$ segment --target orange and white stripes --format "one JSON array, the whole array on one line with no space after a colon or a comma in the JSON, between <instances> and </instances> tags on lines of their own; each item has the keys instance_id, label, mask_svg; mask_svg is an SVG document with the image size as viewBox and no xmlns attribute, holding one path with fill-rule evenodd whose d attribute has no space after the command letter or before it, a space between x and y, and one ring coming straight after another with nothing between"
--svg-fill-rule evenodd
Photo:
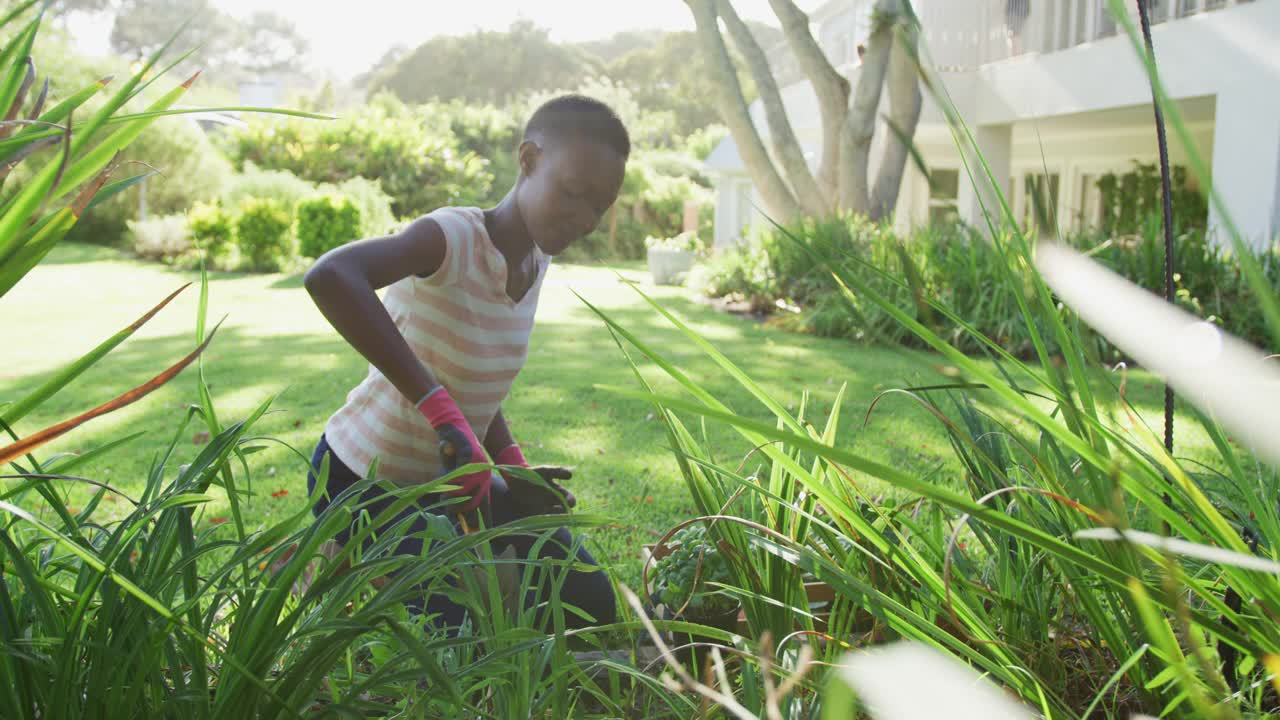
<instances>
[{"instance_id":1,"label":"orange and white stripes","mask_svg":"<svg viewBox=\"0 0 1280 720\"><path fill-rule=\"evenodd\" d=\"M477 435L482 439L525 361L540 289L550 258L534 248L538 271L536 282L521 302L513 302L506 292L506 262L486 233L483 212L477 208L443 208L428 215L442 227L448 246L442 267L429 278L410 276L386 288L383 303L413 351L449 391ZM333 452L356 473L365 476L374 458L378 459L378 476L402 485L432 480L442 472L434 432L414 407L415 400L403 397L376 368L370 366L367 378L348 394L346 404L330 418L324 433Z\"/></svg>"}]
</instances>

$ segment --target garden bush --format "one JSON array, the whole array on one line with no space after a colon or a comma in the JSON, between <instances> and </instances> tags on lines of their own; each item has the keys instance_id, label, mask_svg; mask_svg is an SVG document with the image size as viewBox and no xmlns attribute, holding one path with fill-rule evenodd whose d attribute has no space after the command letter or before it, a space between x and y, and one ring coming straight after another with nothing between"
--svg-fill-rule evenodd
<instances>
[{"instance_id":1,"label":"garden bush","mask_svg":"<svg viewBox=\"0 0 1280 720\"><path fill-rule=\"evenodd\" d=\"M218 200L210 203L197 203L187 212L188 226L192 240L212 258L221 258L226 256L235 248L235 217Z\"/></svg>"},{"instance_id":2,"label":"garden bush","mask_svg":"<svg viewBox=\"0 0 1280 720\"><path fill-rule=\"evenodd\" d=\"M1101 230L1108 235L1139 234L1149 233L1152 222L1158 222L1162 214L1161 179L1156 165L1134 161L1132 170L1122 173L1109 172L1101 176L1095 183L1100 192L1100 203L1102 210ZM1208 208L1204 195L1192 183L1185 167L1176 166L1171 169L1171 195L1173 214L1173 226L1176 233L1183 233L1206 229Z\"/></svg>"},{"instance_id":3,"label":"garden bush","mask_svg":"<svg viewBox=\"0 0 1280 720\"><path fill-rule=\"evenodd\" d=\"M352 241L360 239L361 223L360 211L350 199L344 196L328 194L310 198L299 203L296 210L296 234L300 255L310 258L319 258L330 250Z\"/></svg>"},{"instance_id":4,"label":"garden bush","mask_svg":"<svg viewBox=\"0 0 1280 720\"><path fill-rule=\"evenodd\" d=\"M754 298L751 306L766 309L780 298L799 308L799 314L777 318L776 323L794 331L919 348L921 340L877 305L859 298L845 299L831 277L830 266L853 272L901 311L930 326L966 352L983 352L982 343L930 308L927 299L932 297L1016 356L1028 357L1036 345L1014 294L999 292L1000 268L1011 268L1019 262L1007 236L994 242L981 233L958 225L919 228L903 239L890 228L850 218L805 219L762 237L758 249L716 257L690 274L691 287L712 297ZM1180 236L1175 246L1175 290L1178 304L1239 336L1265 346L1268 341L1262 317L1242 310L1257 303L1233 253L1220 249L1206 232L1193 230ZM1158 293L1163 287L1163 245L1156 222L1148 222L1146 233L1109 239L1094 231L1064 238L1071 245L1087 251L1125 277ZM1280 287L1280 250L1273 249L1254 255L1273 287ZM1083 329L1084 343L1096 357L1123 360L1105 341ZM764 265L749 269L756 260Z\"/></svg>"},{"instance_id":5,"label":"garden bush","mask_svg":"<svg viewBox=\"0 0 1280 720\"><path fill-rule=\"evenodd\" d=\"M234 161L243 167L251 163L265 169L289 172L310 183L337 183L357 177L377 180L393 202L396 217L413 217L447 205L477 204L489 195L493 177L485 169L482 159L460 148L457 140L447 127L438 127L440 121L424 115L385 95L336 120L327 122L293 119L256 120L238 133L231 145Z\"/></svg>"},{"instance_id":6,"label":"garden bush","mask_svg":"<svg viewBox=\"0 0 1280 720\"><path fill-rule=\"evenodd\" d=\"M704 262L694 267L686 281L687 286L699 293L711 298L724 298L747 303L752 310L758 312L767 311L772 308L779 297L777 281L770 267L768 256L759 245L749 244L716 252Z\"/></svg>"},{"instance_id":7,"label":"garden bush","mask_svg":"<svg viewBox=\"0 0 1280 720\"><path fill-rule=\"evenodd\" d=\"M292 218L283 204L273 199L250 200L246 201L240 206L236 226L237 247L248 269L256 271L277 271L283 269L289 260L294 257L294 239L291 232Z\"/></svg>"},{"instance_id":8,"label":"garden bush","mask_svg":"<svg viewBox=\"0 0 1280 720\"><path fill-rule=\"evenodd\" d=\"M127 223L132 248L139 257L150 260L171 261L192 249L192 235L188 227L188 218L184 215L168 215L149 218L145 220L132 220Z\"/></svg>"},{"instance_id":9,"label":"garden bush","mask_svg":"<svg viewBox=\"0 0 1280 720\"><path fill-rule=\"evenodd\" d=\"M652 249L683 251L693 253L699 253L706 250L706 246L696 232L688 231L669 237L649 237L645 239L645 248Z\"/></svg>"},{"instance_id":10,"label":"garden bush","mask_svg":"<svg viewBox=\"0 0 1280 720\"><path fill-rule=\"evenodd\" d=\"M360 223L358 237L362 238L382 236L391 233L397 228L398 222L392 210L392 198L383 191L378 181L356 176L335 185L321 185L316 190L342 196L351 201L359 211Z\"/></svg>"},{"instance_id":11,"label":"garden bush","mask_svg":"<svg viewBox=\"0 0 1280 720\"><path fill-rule=\"evenodd\" d=\"M681 144L683 154L700 163L704 162L714 150L729 134L728 128L719 124L715 124L696 130L685 137Z\"/></svg>"},{"instance_id":12,"label":"garden bush","mask_svg":"<svg viewBox=\"0 0 1280 720\"><path fill-rule=\"evenodd\" d=\"M301 178L289 171L264 169L252 163L245 163L242 170L233 176L222 196L222 200L227 207L237 208L247 200L271 200L281 205L287 212L292 213L300 201L316 193L315 184Z\"/></svg>"},{"instance_id":13,"label":"garden bush","mask_svg":"<svg viewBox=\"0 0 1280 720\"><path fill-rule=\"evenodd\" d=\"M492 177L489 194L480 202L494 206L513 187L519 172L517 153L529 111L523 103L514 103L500 107L468 104L461 101L453 101L448 103L430 103L421 107L420 112L432 117L444 118L462 149L484 160L486 170Z\"/></svg>"}]
</instances>

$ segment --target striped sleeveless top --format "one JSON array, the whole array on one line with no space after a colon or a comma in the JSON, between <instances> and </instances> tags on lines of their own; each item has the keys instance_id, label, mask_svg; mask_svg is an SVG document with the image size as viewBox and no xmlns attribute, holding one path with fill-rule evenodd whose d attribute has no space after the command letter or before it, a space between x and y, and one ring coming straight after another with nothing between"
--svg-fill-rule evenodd
<instances>
[{"instance_id":1,"label":"striped sleeveless top","mask_svg":"<svg viewBox=\"0 0 1280 720\"><path fill-rule=\"evenodd\" d=\"M481 209L448 207L428 214L443 230L447 247L442 267L428 278L409 276L387 287L382 302L414 353L448 390L481 441L526 359L538 298L550 258L535 247L536 280L518 304L506 294L507 262L489 238ZM435 433L410 400L406 398L371 364L367 378L348 394L345 405L327 421L325 436L335 455L354 472L365 478L374 459L378 459L377 476L404 486L437 478L442 470Z\"/></svg>"}]
</instances>

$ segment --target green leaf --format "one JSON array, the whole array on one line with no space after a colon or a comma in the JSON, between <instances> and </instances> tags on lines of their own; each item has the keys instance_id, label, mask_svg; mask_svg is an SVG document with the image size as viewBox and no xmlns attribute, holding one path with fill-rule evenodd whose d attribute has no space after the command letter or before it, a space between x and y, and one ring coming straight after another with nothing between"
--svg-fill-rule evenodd
<instances>
[{"instance_id":1,"label":"green leaf","mask_svg":"<svg viewBox=\"0 0 1280 720\"><path fill-rule=\"evenodd\" d=\"M106 185L95 195L93 199L86 207L86 211L88 211L119 193L159 172L153 169L127 179Z\"/></svg>"}]
</instances>

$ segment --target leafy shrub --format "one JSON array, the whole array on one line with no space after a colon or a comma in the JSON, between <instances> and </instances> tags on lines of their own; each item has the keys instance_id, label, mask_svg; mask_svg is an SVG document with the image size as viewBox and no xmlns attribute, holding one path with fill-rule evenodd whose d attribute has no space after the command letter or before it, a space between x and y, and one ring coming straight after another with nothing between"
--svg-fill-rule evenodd
<instances>
[{"instance_id":1,"label":"leafy shrub","mask_svg":"<svg viewBox=\"0 0 1280 720\"><path fill-rule=\"evenodd\" d=\"M1151 223L1159 223L1162 216L1161 179L1156 164L1135 162L1132 170L1124 173L1105 173L1095 183L1100 192L1100 202L1103 217L1101 230L1108 234L1136 234L1149 232ZM1191 183L1186 167L1176 166L1171 169L1171 194L1173 213L1173 227L1178 234L1206 228L1208 208L1205 196Z\"/></svg>"},{"instance_id":2,"label":"leafy shrub","mask_svg":"<svg viewBox=\"0 0 1280 720\"><path fill-rule=\"evenodd\" d=\"M169 215L140 220L132 220L127 222L133 250L140 257L153 260L171 260L190 250L192 246L192 238L185 215Z\"/></svg>"},{"instance_id":3,"label":"leafy shrub","mask_svg":"<svg viewBox=\"0 0 1280 720\"><path fill-rule=\"evenodd\" d=\"M770 233L762 237L761 244L773 272L778 279L780 292L792 300L802 305L806 304L818 294L832 288L828 267L828 263L846 263L850 254L868 259L868 250L881 241L881 230L858 215L821 219L804 218L783 232Z\"/></svg>"},{"instance_id":4,"label":"leafy shrub","mask_svg":"<svg viewBox=\"0 0 1280 720\"><path fill-rule=\"evenodd\" d=\"M486 170L492 177L489 194L482 200L486 204L496 204L513 186L519 174L517 151L523 136L524 125L531 110L521 103L515 103L501 107L486 105L482 106L455 101L447 103L434 103L423 106L420 112L446 119L448 127L464 151L472 153L484 161Z\"/></svg>"},{"instance_id":5,"label":"leafy shrub","mask_svg":"<svg viewBox=\"0 0 1280 720\"><path fill-rule=\"evenodd\" d=\"M623 207L615 206L605 216L596 230L571 245L563 254L564 260L578 262L597 262L611 259L636 260L644 258L645 252L644 240L653 230L649 224L636 219L632 211Z\"/></svg>"},{"instance_id":6,"label":"leafy shrub","mask_svg":"<svg viewBox=\"0 0 1280 720\"><path fill-rule=\"evenodd\" d=\"M711 256L706 262L696 266L690 273L686 283L688 287L706 296L716 298L728 298L747 302L753 311L763 311L772 307L779 296L777 282L769 263L769 258L761 246L751 244L721 251Z\"/></svg>"},{"instance_id":7,"label":"leafy shrub","mask_svg":"<svg viewBox=\"0 0 1280 720\"><path fill-rule=\"evenodd\" d=\"M647 237L644 246L648 249L658 249L691 252L698 252L706 248L697 233L690 231L669 238Z\"/></svg>"},{"instance_id":8,"label":"leafy shrub","mask_svg":"<svg viewBox=\"0 0 1280 720\"><path fill-rule=\"evenodd\" d=\"M682 142L682 149L684 154L700 162L705 161L716 147L729 135L728 127L718 124L714 124L699 129L689 134Z\"/></svg>"},{"instance_id":9,"label":"leafy shrub","mask_svg":"<svg viewBox=\"0 0 1280 720\"><path fill-rule=\"evenodd\" d=\"M488 196L493 179L481 158L463 150L447 127L438 127L439 121L384 95L336 121L324 122L296 119L255 121L236 135L231 151L238 165L254 164L275 171L288 171L310 183L337 183L357 177L379 181L384 191L393 199L393 210L397 217L420 215L442 206L474 204Z\"/></svg>"},{"instance_id":10,"label":"leafy shrub","mask_svg":"<svg viewBox=\"0 0 1280 720\"><path fill-rule=\"evenodd\" d=\"M299 202L316 193L315 185L287 171L262 169L252 163L246 163L241 171L232 178L221 200L229 207L238 207L248 200L271 200L280 204L287 212L292 213Z\"/></svg>"},{"instance_id":11,"label":"leafy shrub","mask_svg":"<svg viewBox=\"0 0 1280 720\"><path fill-rule=\"evenodd\" d=\"M337 194L346 197L358 208L360 216L360 226L357 235L361 238L381 236L393 232L398 223L392 209L392 198L383 191L378 181L359 177L355 177L335 185L321 185L318 190Z\"/></svg>"},{"instance_id":12,"label":"leafy shrub","mask_svg":"<svg viewBox=\"0 0 1280 720\"><path fill-rule=\"evenodd\" d=\"M234 248L235 238L235 218L219 201L208 203L197 203L187 212L188 226L192 240L212 257L224 257Z\"/></svg>"},{"instance_id":13,"label":"leafy shrub","mask_svg":"<svg viewBox=\"0 0 1280 720\"><path fill-rule=\"evenodd\" d=\"M350 199L344 196L331 194L313 197L298 204L296 211L296 233L300 254L305 257L318 258L330 250L352 241L359 239L361 224L360 211Z\"/></svg>"},{"instance_id":14,"label":"leafy shrub","mask_svg":"<svg viewBox=\"0 0 1280 720\"><path fill-rule=\"evenodd\" d=\"M255 200L245 200L240 207L239 216L236 222L236 235L238 248L249 269L257 271L275 271L281 269L294 254L293 238L291 234L291 215L279 201L269 199Z\"/></svg>"},{"instance_id":15,"label":"leafy shrub","mask_svg":"<svg viewBox=\"0 0 1280 720\"><path fill-rule=\"evenodd\" d=\"M942 304L1007 350L1024 358L1034 352L1034 339L1022 315L1014 289L1004 293L1002 284L1019 263L1008 239L991 240L981 233L958 226L918 228L906 239L900 238L890 229L853 217L803 220L760 240L767 272L747 273L747 257L715 258L691 274L692 287L713 297L776 297L800 307L800 314L777 322L790 329L822 335L919 347L921 340L879 306L857 295L846 299L831 280L829 267L853 273L896 307L932 328L966 352L982 352L983 344L931 308L928 299ZM1259 314L1240 311L1257 302L1234 256L1219 249L1205 232L1185 232L1175 244L1175 290L1178 304L1256 344L1267 345L1265 322ZM1092 252L1096 258L1125 277L1156 292L1163 288L1163 246L1157 221L1142 234L1109 239L1098 233L1085 233L1066 238L1070 244ZM1275 248L1255 256L1273 287L1280 287L1280 250ZM1122 359L1110 346L1086 329L1081 331L1087 346L1100 357ZM751 277L770 281L752 283ZM1053 337L1044 340L1053 349ZM751 303L767 311L766 304Z\"/></svg>"}]
</instances>

